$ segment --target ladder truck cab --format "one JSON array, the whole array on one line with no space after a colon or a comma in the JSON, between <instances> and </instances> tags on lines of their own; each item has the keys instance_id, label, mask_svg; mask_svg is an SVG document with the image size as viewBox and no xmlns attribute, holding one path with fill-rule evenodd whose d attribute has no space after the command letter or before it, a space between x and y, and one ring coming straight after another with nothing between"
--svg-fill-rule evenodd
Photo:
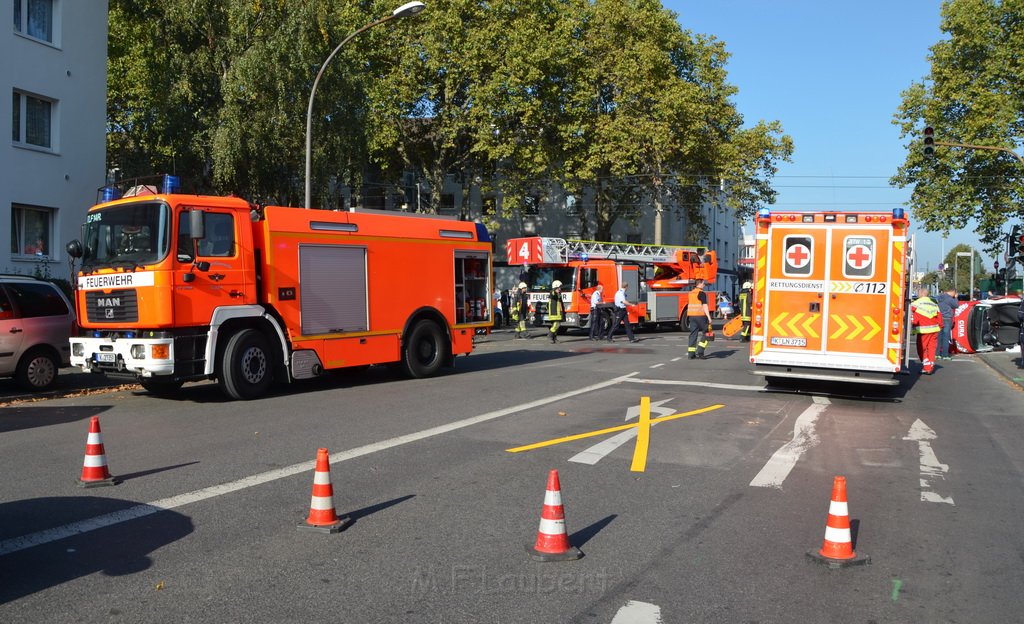
<instances>
[{"instance_id":1,"label":"ladder truck cab","mask_svg":"<svg viewBox=\"0 0 1024 624\"><path fill-rule=\"evenodd\" d=\"M523 281L527 283L533 322L537 326L547 324L547 305L552 283L556 280L562 282L562 296L566 312L562 327L586 328L599 317L591 309L591 297L599 283L604 285L604 302L610 304L619 285L625 285L627 300L636 304L628 310L629 322L635 325L677 325L685 330L690 329L686 312L689 293L697 279L705 279L710 286L717 278L717 253L702 247L654 245L585 241L546 237L511 238L506 244L508 265L524 266ZM709 309L714 310L715 293L708 292Z\"/></svg>"},{"instance_id":2,"label":"ladder truck cab","mask_svg":"<svg viewBox=\"0 0 1024 624\"><path fill-rule=\"evenodd\" d=\"M153 394L172 393L188 381L214 379L232 399L254 399L266 393L271 383L316 377L332 369L390 363L414 378L434 375L457 355L471 353L475 331L492 325L491 292L492 259L490 238L484 225L445 218L376 211L340 212L271 206L259 207L239 198L180 194L176 188L152 189L115 200L116 188L101 189L107 201L89 209L80 240L69 243L68 254L81 260L75 299L82 332L71 339L71 363L85 371L134 377Z\"/></svg>"},{"instance_id":3,"label":"ladder truck cab","mask_svg":"<svg viewBox=\"0 0 1024 624\"><path fill-rule=\"evenodd\" d=\"M900 207L890 212L774 212L762 207L756 219L755 266L751 327L750 360L754 367L753 373L771 378L792 378L897 385L904 349L907 275L906 250L909 221Z\"/></svg>"}]
</instances>

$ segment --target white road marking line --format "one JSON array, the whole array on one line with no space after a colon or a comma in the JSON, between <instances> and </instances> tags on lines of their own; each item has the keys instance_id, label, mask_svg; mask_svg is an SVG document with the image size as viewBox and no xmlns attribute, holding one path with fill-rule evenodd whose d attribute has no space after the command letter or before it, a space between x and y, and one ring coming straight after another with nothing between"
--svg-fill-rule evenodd
<instances>
[{"instance_id":1,"label":"white road marking line","mask_svg":"<svg viewBox=\"0 0 1024 624\"><path fill-rule=\"evenodd\" d=\"M662 622L660 606L648 603L630 600L622 607L618 611L611 622L611 624L661 624Z\"/></svg>"},{"instance_id":2,"label":"white road marking line","mask_svg":"<svg viewBox=\"0 0 1024 624\"><path fill-rule=\"evenodd\" d=\"M624 444L636 437L638 433L638 428L632 428L621 432L588 448L573 456L568 461L582 464L593 465ZM670 398L650 404L651 416L666 416L674 414L676 410L662 406L673 399ZM635 405L628 408L624 419L626 422L639 416L639 405ZM660 423L652 423L652 427Z\"/></svg>"},{"instance_id":3,"label":"white road marking line","mask_svg":"<svg viewBox=\"0 0 1024 624\"><path fill-rule=\"evenodd\" d=\"M683 358L681 357L676 357L670 360L672 362L676 362L681 360Z\"/></svg>"},{"instance_id":4,"label":"white road marking line","mask_svg":"<svg viewBox=\"0 0 1024 624\"><path fill-rule=\"evenodd\" d=\"M765 386L740 385L711 383L699 381L646 379L631 377L624 381L635 383L655 385L677 385L707 387L720 389L753 391L760 392L765 390Z\"/></svg>"},{"instance_id":5,"label":"white road marking line","mask_svg":"<svg viewBox=\"0 0 1024 624\"><path fill-rule=\"evenodd\" d=\"M931 490L931 482L936 479L945 481L945 474L949 469L949 465L940 463L931 446L930 440L937 439L937 434L918 418L913 424L903 440L918 442L920 458L920 477L919 482L921 490L921 500L925 502L933 502L950 504L955 506L954 500L950 497L944 497Z\"/></svg>"},{"instance_id":6,"label":"white road marking line","mask_svg":"<svg viewBox=\"0 0 1024 624\"><path fill-rule=\"evenodd\" d=\"M0 542L0 556L9 554L69 537L212 498L280 479L311 471L315 468L315 461L308 461L246 477L241 479L138 505L123 510L12 538ZM360 457L464 428L575 396L619 384L637 373L622 376L575 390L543 398L394 438L331 454L329 459L332 464Z\"/></svg>"},{"instance_id":7,"label":"white road marking line","mask_svg":"<svg viewBox=\"0 0 1024 624\"><path fill-rule=\"evenodd\" d=\"M792 440L776 451L766 464L749 484L755 487L770 487L781 488L783 483L797 462L807 450L818 443L819 439L814 430L815 423L820 415L831 403L826 397L812 396L814 403L805 410L796 420L794 427L794 434Z\"/></svg>"},{"instance_id":8,"label":"white road marking line","mask_svg":"<svg viewBox=\"0 0 1024 624\"><path fill-rule=\"evenodd\" d=\"M651 365L650 368L653 369L661 367L665 365L664 363L659 363L657 364Z\"/></svg>"}]
</instances>

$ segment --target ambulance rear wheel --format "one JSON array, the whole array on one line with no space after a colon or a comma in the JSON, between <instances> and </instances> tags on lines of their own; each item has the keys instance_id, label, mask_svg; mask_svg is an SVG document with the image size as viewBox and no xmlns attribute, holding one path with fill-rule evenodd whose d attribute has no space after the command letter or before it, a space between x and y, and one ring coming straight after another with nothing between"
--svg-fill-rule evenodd
<instances>
[{"instance_id":1,"label":"ambulance rear wheel","mask_svg":"<svg viewBox=\"0 0 1024 624\"><path fill-rule=\"evenodd\" d=\"M402 364L403 370L411 378L422 378L434 375L438 372L448 358L448 345L440 328L434 321L420 320L411 330L405 342Z\"/></svg>"},{"instance_id":2,"label":"ambulance rear wheel","mask_svg":"<svg viewBox=\"0 0 1024 624\"><path fill-rule=\"evenodd\" d=\"M272 380L271 351L267 340L259 331L252 329L245 329L231 336L224 350L219 381L222 391L233 400L248 400L258 398L267 392Z\"/></svg>"}]
</instances>

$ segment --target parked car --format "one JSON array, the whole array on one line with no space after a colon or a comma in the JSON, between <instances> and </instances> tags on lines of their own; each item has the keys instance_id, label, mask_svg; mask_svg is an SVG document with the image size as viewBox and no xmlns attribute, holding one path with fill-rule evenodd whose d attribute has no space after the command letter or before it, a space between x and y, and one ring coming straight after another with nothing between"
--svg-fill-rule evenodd
<instances>
[{"instance_id":1,"label":"parked car","mask_svg":"<svg viewBox=\"0 0 1024 624\"><path fill-rule=\"evenodd\" d=\"M59 367L69 365L70 348L69 341L76 319L73 307L59 288L51 282L23 275L0 275L0 376L13 376L20 385L31 391L44 390L52 386L56 379Z\"/></svg>"},{"instance_id":2,"label":"parked car","mask_svg":"<svg viewBox=\"0 0 1024 624\"><path fill-rule=\"evenodd\" d=\"M969 354L990 351L1001 351L1018 344L1020 325L1017 315L1021 300L1020 296L1007 296L981 300L973 300L960 303L954 314L954 321L951 333L951 340L956 352Z\"/></svg>"}]
</instances>

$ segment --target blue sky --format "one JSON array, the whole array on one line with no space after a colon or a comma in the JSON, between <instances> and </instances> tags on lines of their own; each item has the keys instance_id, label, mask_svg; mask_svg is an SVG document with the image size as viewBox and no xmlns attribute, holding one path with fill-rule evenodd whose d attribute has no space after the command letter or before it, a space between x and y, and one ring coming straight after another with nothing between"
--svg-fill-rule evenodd
<instances>
[{"instance_id":1,"label":"blue sky","mask_svg":"<svg viewBox=\"0 0 1024 624\"><path fill-rule=\"evenodd\" d=\"M748 123L777 118L794 141L793 163L783 163L775 180L779 209L889 210L907 201L911 189L890 188L888 180L904 160L906 148L892 119L899 105L902 91L928 74L928 49L943 36L939 28L941 3L936 0L904 0L845 2L794 0L662 0L665 7L675 12L683 28L722 39L731 55L728 65L729 81L740 89L735 102ZM942 233L929 233L912 226L917 236L918 270L934 269L941 260ZM980 248L976 234L971 231L951 232L945 243L946 251L959 242ZM988 270L993 258L983 255Z\"/></svg>"}]
</instances>

